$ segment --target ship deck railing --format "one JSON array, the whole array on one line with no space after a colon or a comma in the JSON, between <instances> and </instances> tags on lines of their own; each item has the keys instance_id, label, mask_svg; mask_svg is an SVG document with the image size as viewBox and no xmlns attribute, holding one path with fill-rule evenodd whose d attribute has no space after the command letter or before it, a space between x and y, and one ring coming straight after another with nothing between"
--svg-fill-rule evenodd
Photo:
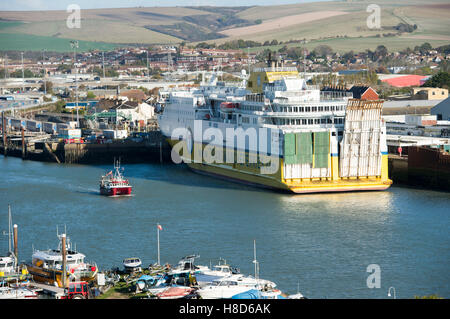
<instances>
[{"instance_id":1,"label":"ship deck railing","mask_svg":"<svg viewBox=\"0 0 450 319\"><path fill-rule=\"evenodd\" d=\"M322 98L321 96L320 100L312 100L314 99L303 101L297 101L288 99L286 98L278 97L272 101L274 104L293 105L309 104L316 103L327 103L331 102L336 103L336 102L347 103L347 99L341 98Z\"/></svg>"}]
</instances>

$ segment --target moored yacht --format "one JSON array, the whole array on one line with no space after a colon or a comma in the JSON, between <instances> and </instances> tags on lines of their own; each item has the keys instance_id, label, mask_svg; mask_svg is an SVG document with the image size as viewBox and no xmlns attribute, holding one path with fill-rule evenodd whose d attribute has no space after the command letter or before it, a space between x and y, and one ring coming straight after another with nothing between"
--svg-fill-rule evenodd
<instances>
[{"instance_id":1,"label":"moored yacht","mask_svg":"<svg viewBox=\"0 0 450 319\"><path fill-rule=\"evenodd\" d=\"M201 273L210 269L206 266L196 265L194 263L195 259L201 257L198 255L189 255L182 258L175 267L168 272L168 275L172 275L175 277L179 276L179 275L192 273L194 274Z\"/></svg>"},{"instance_id":2,"label":"moored yacht","mask_svg":"<svg viewBox=\"0 0 450 319\"><path fill-rule=\"evenodd\" d=\"M234 274L239 274L239 270L236 268L234 268L229 265L224 261L225 263L221 264L219 261L219 264L212 267L212 269L207 269L200 272L196 274L195 275L197 282L200 287L204 286L214 281L215 280L230 276Z\"/></svg>"},{"instance_id":3,"label":"moored yacht","mask_svg":"<svg viewBox=\"0 0 450 319\"><path fill-rule=\"evenodd\" d=\"M226 277L221 279L215 280L211 283L197 290L197 294L204 299L227 299L231 298L235 295L246 292L252 290L257 289L258 285L256 282L252 284L248 283L248 281L246 285L242 285L235 276L235 278Z\"/></svg>"}]
</instances>

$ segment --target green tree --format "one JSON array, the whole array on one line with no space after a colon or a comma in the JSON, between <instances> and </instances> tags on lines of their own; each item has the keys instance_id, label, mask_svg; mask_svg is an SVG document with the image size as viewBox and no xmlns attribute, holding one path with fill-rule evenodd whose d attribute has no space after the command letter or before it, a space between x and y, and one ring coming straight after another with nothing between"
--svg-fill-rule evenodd
<instances>
[{"instance_id":1,"label":"green tree","mask_svg":"<svg viewBox=\"0 0 450 319\"><path fill-rule=\"evenodd\" d=\"M430 43L426 42L424 43L420 46L420 50L421 52L425 52L433 49L432 48L432 47Z\"/></svg>"},{"instance_id":2,"label":"green tree","mask_svg":"<svg viewBox=\"0 0 450 319\"><path fill-rule=\"evenodd\" d=\"M427 80L423 85L425 87L433 87L444 88L449 89L450 85L450 73L446 72L440 71Z\"/></svg>"},{"instance_id":3,"label":"green tree","mask_svg":"<svg viewBox=\"0 0 450 319\"><path fill-rule=\"evenodd\" d=\"M383 45L378 45L375 51L375 55L376 59L381 59L385 58L388 54L388 52L387 48Z\"/></svg>"},{"instance_id":4,"label":"green tree","mask_svg":"<svg viewBox=\"0 0 450 319\"><path fill-rule=\"evenodd\" d=\"M10 72L10 77L15 78L22 78L22 71L23 70L19 69L15 71L11 73ZM35 75L31 70L27 69L25 69L23 73L24 77L26 78L30 78L35 77Z\"/></svg>"},{"instance_id":5,"label":"green tree","mask_svg":"<svg viewBox=\"0 0 450 319\"><path fill-rule=\"evenodd\" d=\"M66 103L62 100L58 100L55 104L55 112L60 113L64 110Z\"/></svg>"},{"instance_id":6,"label":"green tree","mask_svg":"<svg viewBox=\"0 0 450 319\"><path fill-rule=\"evenodd\" d=\"M447 60L442 60L439 64L440 70L444 72L449 72L450 70L450 62Z\"/></svg>"},{"instance_id":7,"label":"green tree","mask_svg":"<svg viewBox=\"0 0 450 319\"><path fill-rule=\"evenodd\" d=\"M44 92L46 91L48 93L52 93L53 87L53 83L50 81L45 81L45 83L42 83L39 89L39 91Z\"/></svg>"},{"instance_id":8,"label":"green tree","mask_svg":"<svg viewBox=\"0 0 450 319\"><path fill-rule=\"evenodd\" d=\"M87 99L95 99L96 96L95 95L92 91L88 91L87 94Z\"/></svg>"},{"instance_id":9,"label":"green tree","mask_svg":"<svg viewBox=\"0 0 450 319\"><path fill-rule=\"evenodd\" d=\"M327 55L331 55L333 54L333 50L330 46L326 45L320 45L315 48L314 48L313 52L314 52L316 56L321 57L326 57Z\"/></svg>"}]
</instances>

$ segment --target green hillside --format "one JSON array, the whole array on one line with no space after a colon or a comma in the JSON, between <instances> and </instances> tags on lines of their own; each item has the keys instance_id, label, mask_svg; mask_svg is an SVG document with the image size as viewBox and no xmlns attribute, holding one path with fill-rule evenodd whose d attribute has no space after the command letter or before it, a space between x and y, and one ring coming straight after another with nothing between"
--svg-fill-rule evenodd
<instances>
[{"instance_id":1,"label":"green hillside","mask_svg":"<svg viewBox=\"0 0 450 319\"><path fill-rule=\"evenodd\" d=\"M213 7L209 6L185 7L149 7L110 9L93 9L81 11L81 29L71 29L66 26L67 13L63 11L0 11L0 50L38 50L45 48L49 50L64 51L71 39L80 40L83 48L112 48L118 45L141 44L199 43L204 41L222 43L239 39L256 41L261 43L274 40L283 41L307 39L309 46L320 44L329 44L337 50L356 50L376 47L379 43L395 49L415 46L426 41L434 45L450 44L450 3L446 0L419 1L415 0L393 1L379 0L375 2L381 7L381 29L371 29L367 28L367 19L370 14L365 10L373 1L354 1L331 1L269 6L259 6ZM399 25L407 26L410 30L399 29Z\"/></svg>"}]
</instances>

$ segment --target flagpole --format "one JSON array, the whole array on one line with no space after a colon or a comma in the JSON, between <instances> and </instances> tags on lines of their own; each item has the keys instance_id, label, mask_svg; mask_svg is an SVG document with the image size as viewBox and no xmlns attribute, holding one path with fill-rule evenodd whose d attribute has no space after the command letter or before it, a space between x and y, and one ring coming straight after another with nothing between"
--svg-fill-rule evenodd
<instances>
[{"instance_id":1,"label":"flagpole","mask_svg":"<svg viewBox=\"0 0 450 319\"><path fill-rule=\"evenodd\" d=\"M157 225L157 237L158 253L158 265L160 265L160 251L159 236L159 222Z\"/></svg>"}]
</instances>

